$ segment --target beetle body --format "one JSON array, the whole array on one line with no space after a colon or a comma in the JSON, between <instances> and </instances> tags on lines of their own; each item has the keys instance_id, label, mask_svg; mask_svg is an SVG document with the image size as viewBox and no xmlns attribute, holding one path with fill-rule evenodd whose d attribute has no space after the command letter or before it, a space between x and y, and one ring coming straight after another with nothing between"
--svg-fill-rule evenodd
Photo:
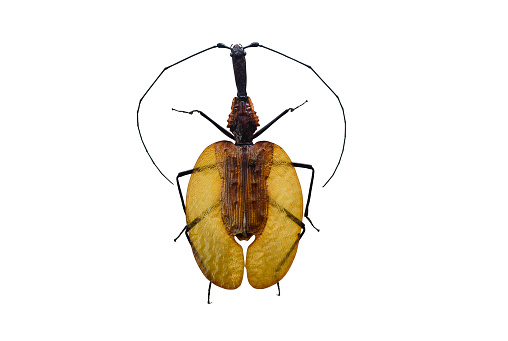
<instances>
[{"instance_id":1,"label":"beetle body","mask_svg":"<svg viewBox=\"0 0 508 341\"><path fill-rule=\"evenodd\" d=\"M186 218L186 225L175 241L185 232L197 264L210 283L208 291L209 304L211 283L226 289L236 289L241 285L245 268L250 286L261 289L277 284L280 293L279 281L285 276L292 264L305 229L302 219L306 217L312 225L308 212L314 177L314 168L310 164L293 163L283 149L274 143L265 141L254 143L253 141L284 115L303 105L287 109L257 132L259 120L246 90L247 78L244 47L237 45L229 47L223 44L217 44L165 68L148 89L140 100L137 113L139 135L147 153L154 165L167 180L172 183L161 171L146 148L139 126L139 109L143 99L164 71L192 57L214 48L230 48L238 95L233 100L227 126L231 133L199 110L188 111L174 110L191 114L197 112L232 140L213 143L202 152L193 168L179 173L176 179L182 205ZM295 167L312 170L306 206L304 211L302 191ZM336 97L342 109L345 129L345 115L339 98L333 91L310 66L258 43L252 43L247 47L261 47L277 53L311 69ZM178 178L190 174L185 203ZM247 248L245 260L243 250L237 240L249 240L254 235L255 239ZM325 184L333 177L342 157L344 145L338 162L332 175Z\"/></svg>"},{"instance_id":2,"label":"beetle body","mask_svg":"<svg viewBox=\"0 0 508 341\"><path fill-rule=\"evenodd\" d=\"M241 46L235 45L231 52L238 94L233 100L227 126L230 130L236 142L222 141L213 144L204 150L193 168L187 191L185 208L188 237L196 262L207 279L219 287L230 289L237 289L242 283L244 268L246 268L248 281L255 288L263 289L278 283L288 271L295 257L302 230L303 206L302 192L296 172L290 159L281 147L273 143L264 141L253 144L253 138L259 122L251 100L246 94L246 73L245 52ZM242 248L235 239L249 240L254 234L256 240L248 247L245 262Z\"/></svg>"}]
</instances>

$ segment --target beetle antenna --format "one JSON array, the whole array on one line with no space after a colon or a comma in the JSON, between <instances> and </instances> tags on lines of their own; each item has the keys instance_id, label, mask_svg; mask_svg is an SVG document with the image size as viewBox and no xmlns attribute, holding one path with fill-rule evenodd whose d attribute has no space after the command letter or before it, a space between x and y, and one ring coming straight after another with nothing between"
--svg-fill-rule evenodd
<instances>
[{"instance_id":1,"label":"beetle antenna","mask_svg":"<svg viewBox=\"0 0 508 341\"><path fill-rule=\"evenodd\" d=\"M174 185L172 181L165 175L157 165L154 160L150 154L144 141L141 133L139 121L139 115L141 104L143 100L148 93L159 79L165 71L174 66L193 57L205 52L214 48L228 48L224 44L220 43L215 45L189 56L173 64L164 68L149 87L143 95L139 101L136 114L137 118L137 126L139 135L144 148L147 154L154 165L161 175L170 183Z\"/></svg>"},{"instance_id":2,"label":"beetle antenna","mask_svg":"<svg viewBox=\"0 0 508 341\"><path fill-rule=\"evenodd\" d=\"M250 44L249 45L244 47L244 49L251 47L258 47L259 45L259 43L258 42L254 42Z\"/></svg>"},{"instance_id":3,"label":"beetle antenna","mask_svg":"<svg viewBox=\"0 0 508 341\"><path fill-rule=\"evenodd\" d=\"M232 50L231 49L231 48L226 45L222 43L219 43L215 46L219 48L224 48Z\"/></svg>"},{"instance_id":4,"label":"beetle antenna","mask_svg":"<svg viewBox=\"0 0 508 341\"><path fill-rule=\"evenodd\" d=\"M338 101L342 112L344 124L344 133L343 144L339 159L337 164L332 174L322 187L325 187L335 174L341 161L342 157L344 153L346 138L346 120L344 108L341 102L339 97L331 88L311 66L304 63L298 60L284 54L280 52L255 42L244 48L251 47L261 47L278 54L294 61L310 69L321 81L327 88L331 91Z\"/></svg>"}]
</instances>

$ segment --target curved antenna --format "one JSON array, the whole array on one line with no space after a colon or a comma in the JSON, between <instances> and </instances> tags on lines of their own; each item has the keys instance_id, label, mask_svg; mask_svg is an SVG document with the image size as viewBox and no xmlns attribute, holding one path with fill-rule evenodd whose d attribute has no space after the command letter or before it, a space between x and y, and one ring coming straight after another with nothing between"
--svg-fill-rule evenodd
<instances>
[{"instance_id":1,"label":"curved antenna","mask_svg":"<svg viewBox=\"0 0 508 341\"><path fill-rule=\"evenodd\" d=\"M332 174L322 187L325 187L335 174L340 163L343 155L345 146L346 138L346 119L345 115L344 108L338 96L330 87L319 75L312 67L306 64L286 55L282 53L267 47L256 42L254 42L244 48L253 47L262 47L285 57L294 61L310 69L322 82L335 96L337 99L341 108L344 122L344 136L342 150L340 155L339 160Z\"/></svg>"},{"instance_id":2,"label":"curved antenna","mask_svg":"<svg viewBox=\"0 0 508 341\"><path fill-rule=\"evenodd\" d=\"M225 48L229 49L230 48L221 43L215 45L196 53L181 60L169 66L165 67L150 86L143 95L139 101L137 112L137 125L138 131L140 138L145 150L149 157L152 162L162 176L173 185L174 185L172 181L162 172L153 159L148 150L142 136L139 123L139 113L141 104L144 98L151 89L166 70L174 66L195 56L214 48Z\"/></svg>"}]
</instances>

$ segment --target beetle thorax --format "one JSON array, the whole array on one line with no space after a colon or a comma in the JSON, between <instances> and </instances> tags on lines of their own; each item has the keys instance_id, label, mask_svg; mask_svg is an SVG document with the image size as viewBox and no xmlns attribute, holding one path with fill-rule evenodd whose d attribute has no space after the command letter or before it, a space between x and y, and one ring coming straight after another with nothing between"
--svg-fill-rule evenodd
<instances>
[{"instance_id":1,"label":"beetle thorax","mask_svg":"<svg viewBox=\"0 0 508 341\"><path fill-rule=\"evenodd\" d=\"M235 141L237 145L246 144L252 144L253 135L259 125L258 121L259 121L255 111L254 111L252 102L250 97L240 98L236 96L233 100L232 105L231 112L228 119L228 127L235 137Z\"/></svg>"}]
</instances>

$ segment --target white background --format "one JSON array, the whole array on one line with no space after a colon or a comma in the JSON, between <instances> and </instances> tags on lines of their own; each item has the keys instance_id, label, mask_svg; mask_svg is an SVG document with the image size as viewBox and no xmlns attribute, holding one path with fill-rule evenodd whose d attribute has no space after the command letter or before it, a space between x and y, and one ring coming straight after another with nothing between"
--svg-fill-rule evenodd
<instances>
[{"instance_id":1,"label":"white background","mask_svg":"<svg viewBox=\"0 0 508 341\"><path fill-rule=\"evenodd\" d=\"M283 339L330 340L504 340L508 338L507 212L507 78L506 10L502 1L376 1L324 2L275 1L237 2L211 1L137 2L91 1L83 2L36 1L3 3L0 9L1 47L1 145L0 340L268 340ZM248 89L262 126L286 108L309 102L274 125L262 138L280 144L295 162L312 163L317 171L310 216L322 232L308 228L290 272L281 282L281 297L274 287L258 291L245 282L234 292L212 287L212 305L205 304L208 284L196 265L186 239L172 242L185 223L176 188L161 177L145 153L136 131L137 102L163 67L217 43L246 45L256 40L311 65L340 96L348 118L348 138L343 161L331 183L321 188L333 170L340 151L343 126L337 101L309 70L261 48L247 49ZM201 117L174 112L170 108L202 110L225 126L235 89L229 51L216 48L169 70L144 100L140 118L147 145L163 171L173 180L178 171L190 169L204 147L225 137ZM302 171L299 176L306 193L310 172Z\"/></svg>"}]
</instances>

